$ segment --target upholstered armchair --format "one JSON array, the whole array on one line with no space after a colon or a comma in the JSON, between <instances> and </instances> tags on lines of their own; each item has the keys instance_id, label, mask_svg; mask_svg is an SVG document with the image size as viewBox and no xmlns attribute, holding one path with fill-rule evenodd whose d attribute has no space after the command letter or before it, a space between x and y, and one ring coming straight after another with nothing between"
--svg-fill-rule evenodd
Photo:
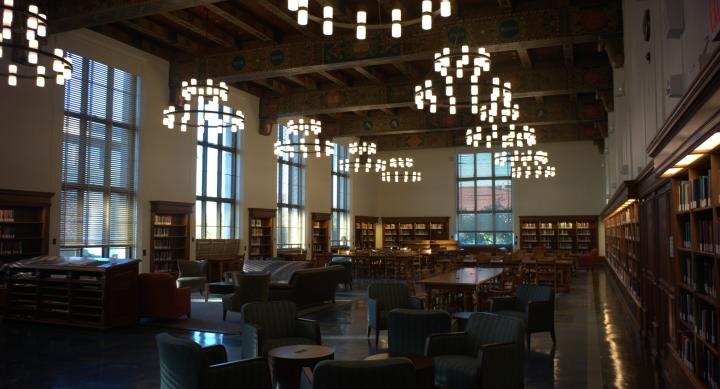
<instances>
[{"instance_id":1,"label":"upholstered armchair","mask_svg":"<svg viewBox=\"0 0 720 389\"><path fill-rule=\"evenodd\" d=\"M207 276L207 261L199 261L179 260L178 263L179 276L176 282L178 287L186 287L190 288L192 292L197 291L201 292L207 303L209 295Z\"/></svg>"},{"instance_id":2,"label":"upholstered armchair","mask_svg":"<svg viewBox=\"0 0 720 389\"><path fill-rule=\"evenodd\" d=\"M422 309L423 305L422 300L410 296L407 285L399 283L372 283L368 289L368 332L367 336L369 337L373 328L375 329L375 345L377 346L379 339L379 331L387 329L387 319L390 311L397 308L408 309Z\"/></svg>"},{"instance_id":3,"label":"upholstered armchair","mask_svg":"<svg viewBox=\"0 0 720 389\"><path fill-rule=\"evenodd\" d=\"M236 388L240 383L244 389L272 389L268 365L266 359L260 358L228 362L225 348L221 345L202 347L193 341L174 337L166 333L156 335L156 341L159 349L161 389L197 389Z\"/></svg>"},{"instance_id":4,"label":"upholstered armchair","mask_svg":"<svg viewBox=\"0 0 720 389\"><path fill-rule=\"evenodd\" d=\"M554 305L555 295L554 291L551 287L543 285L522 285L517 288L515 297L506 297L493 299L491 307L491 311L500 315L512 317L522 320L525 326L527 347L530 347L531 334L539 332L549 332L554 344L556 340L554 324Z\"/></svg>"},{"instance_id":5,"label":"upholstered armchair","mask_svg":"<svg viewBox=\"0 0 720 389\"><path fill-rule=\"evenodd\" d=\"M470 316L464 332L454 332L430 335L426 348L426 355L433 358L435 373L435 384L443 388L454 389L480 388L485 389L505 388L512 389L524 387L524 364L523 325L521 321L513 318L487 313L477 313Z\"/></svg>"},{"instance_id":6,"label":"upholstered armchair","mask_svg":"<svg viewBox=\"0 0 720 389\"><path fill-rule=\"evenodd\" d=\"M234 292L223 296L223 320L226 320L227 311L236 312L241 312L242 306L247 303L252 302L262 302L268 300L270 282L271 276L269 273L265 274L245 274L239 271L226 272L228 279L234 286Z\"/></svg>"},{"instance_id":7,"label":"upholstered armchair","mask_svg":"<svg viewBox=\"0 0 720 389\"><path fill-rule=\"evenodd\" d=\"M447 312L438 310L396 309L389 312L388 319L388 340L389 352L394 354L417 355L424 355L426 342L427 337L435 333L445 333L451 331L451 320L450 316Z\"/></svg>"},{"instance_id":8,"label":"upholstered armchair","mask_svg":"<svg viewBox=\"0 0 720 389\"><path fill-rule=\"evenodd\" d=\"M297 317L296 305L292 302L286 301L271 301L267 302L254 302L245 304L242 308L242 358L249 358L259 356L267 356L269 350L282 346L310 344L321 344L320 328L317 322Z\"/></svg>"},{"instance_id":9,"label":"upholstered armchair","mask_svg":"<svg viewBox=\"0 0 720 389\"><path fill-rule=\"evenodd\" d=\"M365 389L369 388L376 389L412 389L416 388L415 368L409 359L401 357L396 357L383 360L367 361L338 361L332 360L322 361L317 364L312 372L310 368L304 368L301 378L301 389Z\"/></svg>"},{"instance_id":10,"label":"upholstered armchair","mask_svg":"<svg viewBox=\"0 0 720 389\"><path fill-rule=\"evenodd\" d=\"M191 313L191 292L189 288L177 288L173 276L167 273L155 272L139 274L138 279L139 316L141 317L165 320L170 320L178 318L185 315L189 318Z\"/></svg>"},{"instance_id":11,"label":"upholstered armchair","mask_svg":"<svg viewBox=\"0 0 720 389\"><path fill-rule=\"evenodd\" d=\"M351 257L333 257L326 265L326 267L337 265L343 266L344 271L341 277L340 282L344 286L346 290L352 290L353 275L353 271L352 267L353 265Z\"/></svg>"}]
</instances>

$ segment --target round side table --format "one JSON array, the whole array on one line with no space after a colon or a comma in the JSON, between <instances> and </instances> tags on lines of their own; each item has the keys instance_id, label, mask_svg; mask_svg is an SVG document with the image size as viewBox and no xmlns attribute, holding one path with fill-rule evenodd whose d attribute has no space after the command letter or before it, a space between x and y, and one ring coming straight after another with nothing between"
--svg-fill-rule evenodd
<instances>
[{"instance_id":1,"label":"round side table","mask_svg":"<svg viewBox=\"0 0 720 389\"><path fill-rule=\"evenodd\" d=\"M270 364L274 387L278 389L298 389L300 385L300 376L303 368L308 367L312 369L319 362L323 360L330 360L334 359L334 351L332 348L320 345L294 345L275 348L269 351L268 355L270 360Z\"/></svg>"}]
</instances>

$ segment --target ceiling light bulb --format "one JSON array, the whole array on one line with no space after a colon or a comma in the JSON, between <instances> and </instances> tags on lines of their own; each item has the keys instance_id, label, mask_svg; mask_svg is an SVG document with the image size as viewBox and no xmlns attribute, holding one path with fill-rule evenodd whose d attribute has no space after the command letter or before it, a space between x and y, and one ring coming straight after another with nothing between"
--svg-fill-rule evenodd
<instances>
[{"instance_id":1,"label":"ceiling light bulb","mask_svg":"<svg viewBox=\"0 0 720 389\"><path fill-rule=\"evenodd\" d=\"M440 15L443 17L447 17L451 16L451 7L450 0L441 0L440 7Z\"/></svg>"},{"instance_id":2,"label":"ceiling light bulb","mask_svg":"<svg viewBox=\"0 0 720 389\"><path fill-rule=\"evenodd\" d=\"M396 8L392 10L392 19L391 34L393 38L400 38L402 34L402 30L400 22L401 22L401 10Z\"/></svg>"},{"instance_id":3,"label":"ceiling light bulb","mask_svg":"<svg viewBox=\"0 0 720 389\"><path fill-rule=\"evenodd\" d=\"M308 21L308 0L299 0L299 6L297 16L297 20L298 24L303 26L307 25Z\"/></svg>"},{"instance_id":4,"label":"ceiling light bulb","mask_svg":"<svg viewBox=\"0 0 720 389\"><path fill-rule=\"evenodd\" d=\"M422 3L422 9L421 26L423 30L428 30L432 29L432 0L424 0Z\"/></svg>"},{"instance_id":5,"label":"ceiling light bulb","mask_svg":"<svg viewBox=\"0 0 720 389\"><path fill-rule=\"evenodd\" d=\"M323 24L323 34L326 35L332 35L333 33L333 25L332 21L333 17L333 8L330 6L325 6L323 9L323 15L324 19Z\"/></svg>"},{"instance_id":6,"label":"ceiling light bulb","mask_svg":"<svg viewBox=\"0 0 720 389\"><path fill-rule=\"evenodd\" d=\"M365 11L358 11L357 14L357 24L358 22L356 33L356 38L360 40L362 40L366 39L366 26L365 26L367 18L367 15Z\"/></svg>"},{"instance_id":7,"label":"ceiling light bulb","mask_svg":"<svg viewBox=\"0 0 720 389\"><path fill-rule=\"evenodd\" d=\"M298 11L298 0L288 0L288 10L295 12Z\"/></svg>"}]
</instances>

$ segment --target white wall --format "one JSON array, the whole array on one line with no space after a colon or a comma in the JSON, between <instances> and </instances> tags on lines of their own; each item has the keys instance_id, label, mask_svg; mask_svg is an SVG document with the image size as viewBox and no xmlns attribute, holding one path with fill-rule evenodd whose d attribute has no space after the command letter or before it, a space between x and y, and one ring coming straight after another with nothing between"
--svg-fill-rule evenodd
<instances>
[{"instance_id":1,"label":"white wall","mask_svg":"<svg viewBox=\"0 0 720 389\"><path fill-rule=\"evenodd\" d=\"M636 178L638 174L650 161L645 150L680 99L666 95L666 82L672 75L683 74L682 90L683 94L701 69L703 54L712 53L718 48L718 43L710 40L711 30L708 13L708 1L656 0L623 0L624 49L625 59L623 68L614 70L614 112L609 119L609 136L607 140L605 156L608 182L606 195L610 198L622 181ZM666 33L669 17L677 18L681 16L684 23L684 30L679 38L668 38ZM650 10L651 36L648 42L644 40L642 29L643 15L646 9ZM667 5L674 3L681 3L682 12L672 11ZM650 62L645 58L649 52Z\"/></svg>"}]
</instances>

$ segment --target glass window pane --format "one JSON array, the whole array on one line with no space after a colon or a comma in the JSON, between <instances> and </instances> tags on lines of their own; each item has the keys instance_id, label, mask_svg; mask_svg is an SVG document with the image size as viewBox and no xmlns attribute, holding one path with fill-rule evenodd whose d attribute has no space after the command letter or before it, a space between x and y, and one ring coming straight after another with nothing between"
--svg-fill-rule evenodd
<instances>
[{"instance_id":1,"label":"glass window pane","mask_svg":"<svg viewBox=\"0 0 720 389\"><path fill-rule=\"evenodd\" d=\"M102 247L86 247L82 249L82 251L81 256L86 257L93 257L97 258L102 257Z\"/></svg>"},{"instance_id":2,"label":"glass window pane","mask_svg":"<svg viewBox=\"0 0 720 389\"><path fill-rule=\"evenodd\" d=\"M477 214L477 230L480 231L493 231L493 217L492 213L483 213L481 214Z\"/></svg>"},{"instance_id":3,"label":"glass window pane","mask_svg":"<svg viewBox=\"0 0 720 389\"><path fill-rule=\"evenodd\" d=\"M470 245L475 244L475 233L459 233L458 235L460 243L463 244Z\"/></svg>"},{"instance_id":4,"label":"glass window pane","mask_svg":"<svg viewBox=\"0 0 720 389\"><path fill-rule=\"evenodd\" d=\"M218 150L214 148L206 148L207 152L206 187L206 196L211 197L218 197Z\"/></svg>"},{"instance_id":5,"label":"glass window pane","mask_svg":"<svg viewBox=\"0 0 720 389\"><path fill-rule=\"evenodd\" d=\"M203 201L196 201L195 212L195 219L196 229L195 234L197 239L201 239L204 238L204 234L203 223L204 219L203 208Z\"/></svg>"},{"instance_id":6,"label":"glass window pane","mask_svg":"<svg viewBox=\"0 0 720 389\"><path fill-rule=\"evenodd\" d=\"M219 135L217 131L213 130L207 130L207 135L208 143L212 145L218 145L219 137Z\"/></svg>"},{"instance_id":7,"label":"glass window pane","mask_svg":"<svg viewBox=\"0 0 720 389\"><path fill-rule=\"evenodd\" d=\"M497 213L495 216L495 231L512 231L512 213Z\"/></svg>"},{"instance_id":8,"label":"glass window pane","mask_svg":"<svg viewBox=\"0 0 720 389\"><path fill-rule=\"evenodd\" d=\"M477 177L492 177L492 153L476 153L476 171Z\"/></svg>"},{"instance_id":9,"label":"glass window pane","mask_svg":"<svg viewBox=\"0 0 720 389\"><path fill-rule=\"evenodd\" d=\"M128 257L128 252L127 248L123 247L110 247L109 252L109 258L127 259Z\"/></svg>"},{"instance_id":10,"label":"glass window pane","mask_svg":"<svg viewBox=\"0 0 720 389\"><path fill-rule=\"evenodd\" d=\"M509 164L502 164L495 163L495 176L498 177L510 176L511 172L511 168ZM498 156L498 153L494 154Z\"/></svg>"},{"instance_id":11,"label":"glass window pane","mask_svg":"<svg viewBox=\"0 0 720 389\"><path fill-rule=\"evenodd\" d=\"M492 196L493 189L492 184L493 180L477 180L476 183L476 189L475 187L476 197L477 211L492 211L493 203L493 194Z\"/></svg>"},{"instance_id":12,"label":"glass window pane","mask_svg":"<svg viewBox=\"0 0 720 389\"><path fill-rule=\"evenodd\" d=\"M205 137L206 130L205 132L202 128L198 128L196 132L197 132L197 140L200 141L204 141Z\"/></svg>"},{"instance_id":13,"label":"glass window pane","mask_svg":"<svg viewBox=\"0 0 720 389\"><path fill-rule=\"evenodd\" d=\"M203 158L204 150L203 146L198 145L197 148L196 171L196 196L203 196L203 174L205 173L203 169Z\"/></svg>"},{"instance_id":14,"label":"glass window pane","mask_svg":"<svg viewBox=\"0 0 720 389\"><path fill-rule=\"evenodd\" d=\"M222 203L221 206L221 225L224 227L232 227L233 225L233 221L234 217L232 209L232 204L228 203Z\"/></svg>"},{"instance_id":15,"label":"glass window pane","mask_svg":"<svg viewBox=\"0 0 720 389\"><path fill-rule=\"evenodd\" d=\"M224 151L222 153L222 197L228 199L232 198L233 184L233 158L232 153Z\"/></svg>"},{"instance_id":16,"label":"glass window pane","mask_svg":"<svg viewBox=\"0 0 720 389\"><path fill-rule=\"evenodd\" d=\"M505 211L511 209L511 180L495 180L495 211Z\"/></svg>"},{"instance_id":17,"label":"glass window pane","mask_svg":"<svg viewBox=\"0 0 720 389\"><path fill-rule=\"evenodd\" d=\"M234 147L233 142L234 138L238 135L230 130L224 130L223 135L223 146L228 147Z\"/></svg>"},{"instance_id":18,"label":"glass window pane","mask_svg":"<svg viewBox=\"0 0 720 389\"><path fill-rule=\"evenodd\" d=\"M475 190L474 181L460 181L458 184L458 205L459 211L475 211Z\"/></svg>"},{"instance_id":19,"label":"glass window pane","mask_svg":"<svg viewBox=\"0 0 720 389\"><path fill-rule=\"evenodd\" d=\"M218 214L218 203L209 201L206 204L206 224L205 239L218 239L218 233L217 235L219 223Z\"/></svg>"},{"instance_id":20,"label":"glass window pane","mask_svg":"<svg viewBox=\"0 0 720 389\"><path fill-rule=\"evenodd\" d=\"M476 223L475 225L476 215L474 214L459 214L459 231L476 231Z\"/></svg>"},{"instance_id":21,"label":"glass window pane","mask_svg":"<svg viewBox=\"0 0 720 389\"><path fill-rule=\"evenodd\" d=\"M493 243L493 233L478 233L477 235L476 244L481 245L492 245Z\"/></svg>"},{"instance_id":22,"label":"glass window pane","mask_svg":"<svg viewBox=\"0 0 720 389\"><path fill-rule=\"evenodd\" d=\"M458 157L458 178L467 178L474 177L474 154L459 154Z\"/></svg>"},{"instance_id":23,"label":"glass window pane","mask_svg":"<svg viewBox=\"0 0 720 389\"><path fill-rule=\"evenodd\" d=\"M513 234L511 233L497 233L496 236L496 244L499 245L511 245L514 243L513 240Z\"/></svg>"}]
</instances>

